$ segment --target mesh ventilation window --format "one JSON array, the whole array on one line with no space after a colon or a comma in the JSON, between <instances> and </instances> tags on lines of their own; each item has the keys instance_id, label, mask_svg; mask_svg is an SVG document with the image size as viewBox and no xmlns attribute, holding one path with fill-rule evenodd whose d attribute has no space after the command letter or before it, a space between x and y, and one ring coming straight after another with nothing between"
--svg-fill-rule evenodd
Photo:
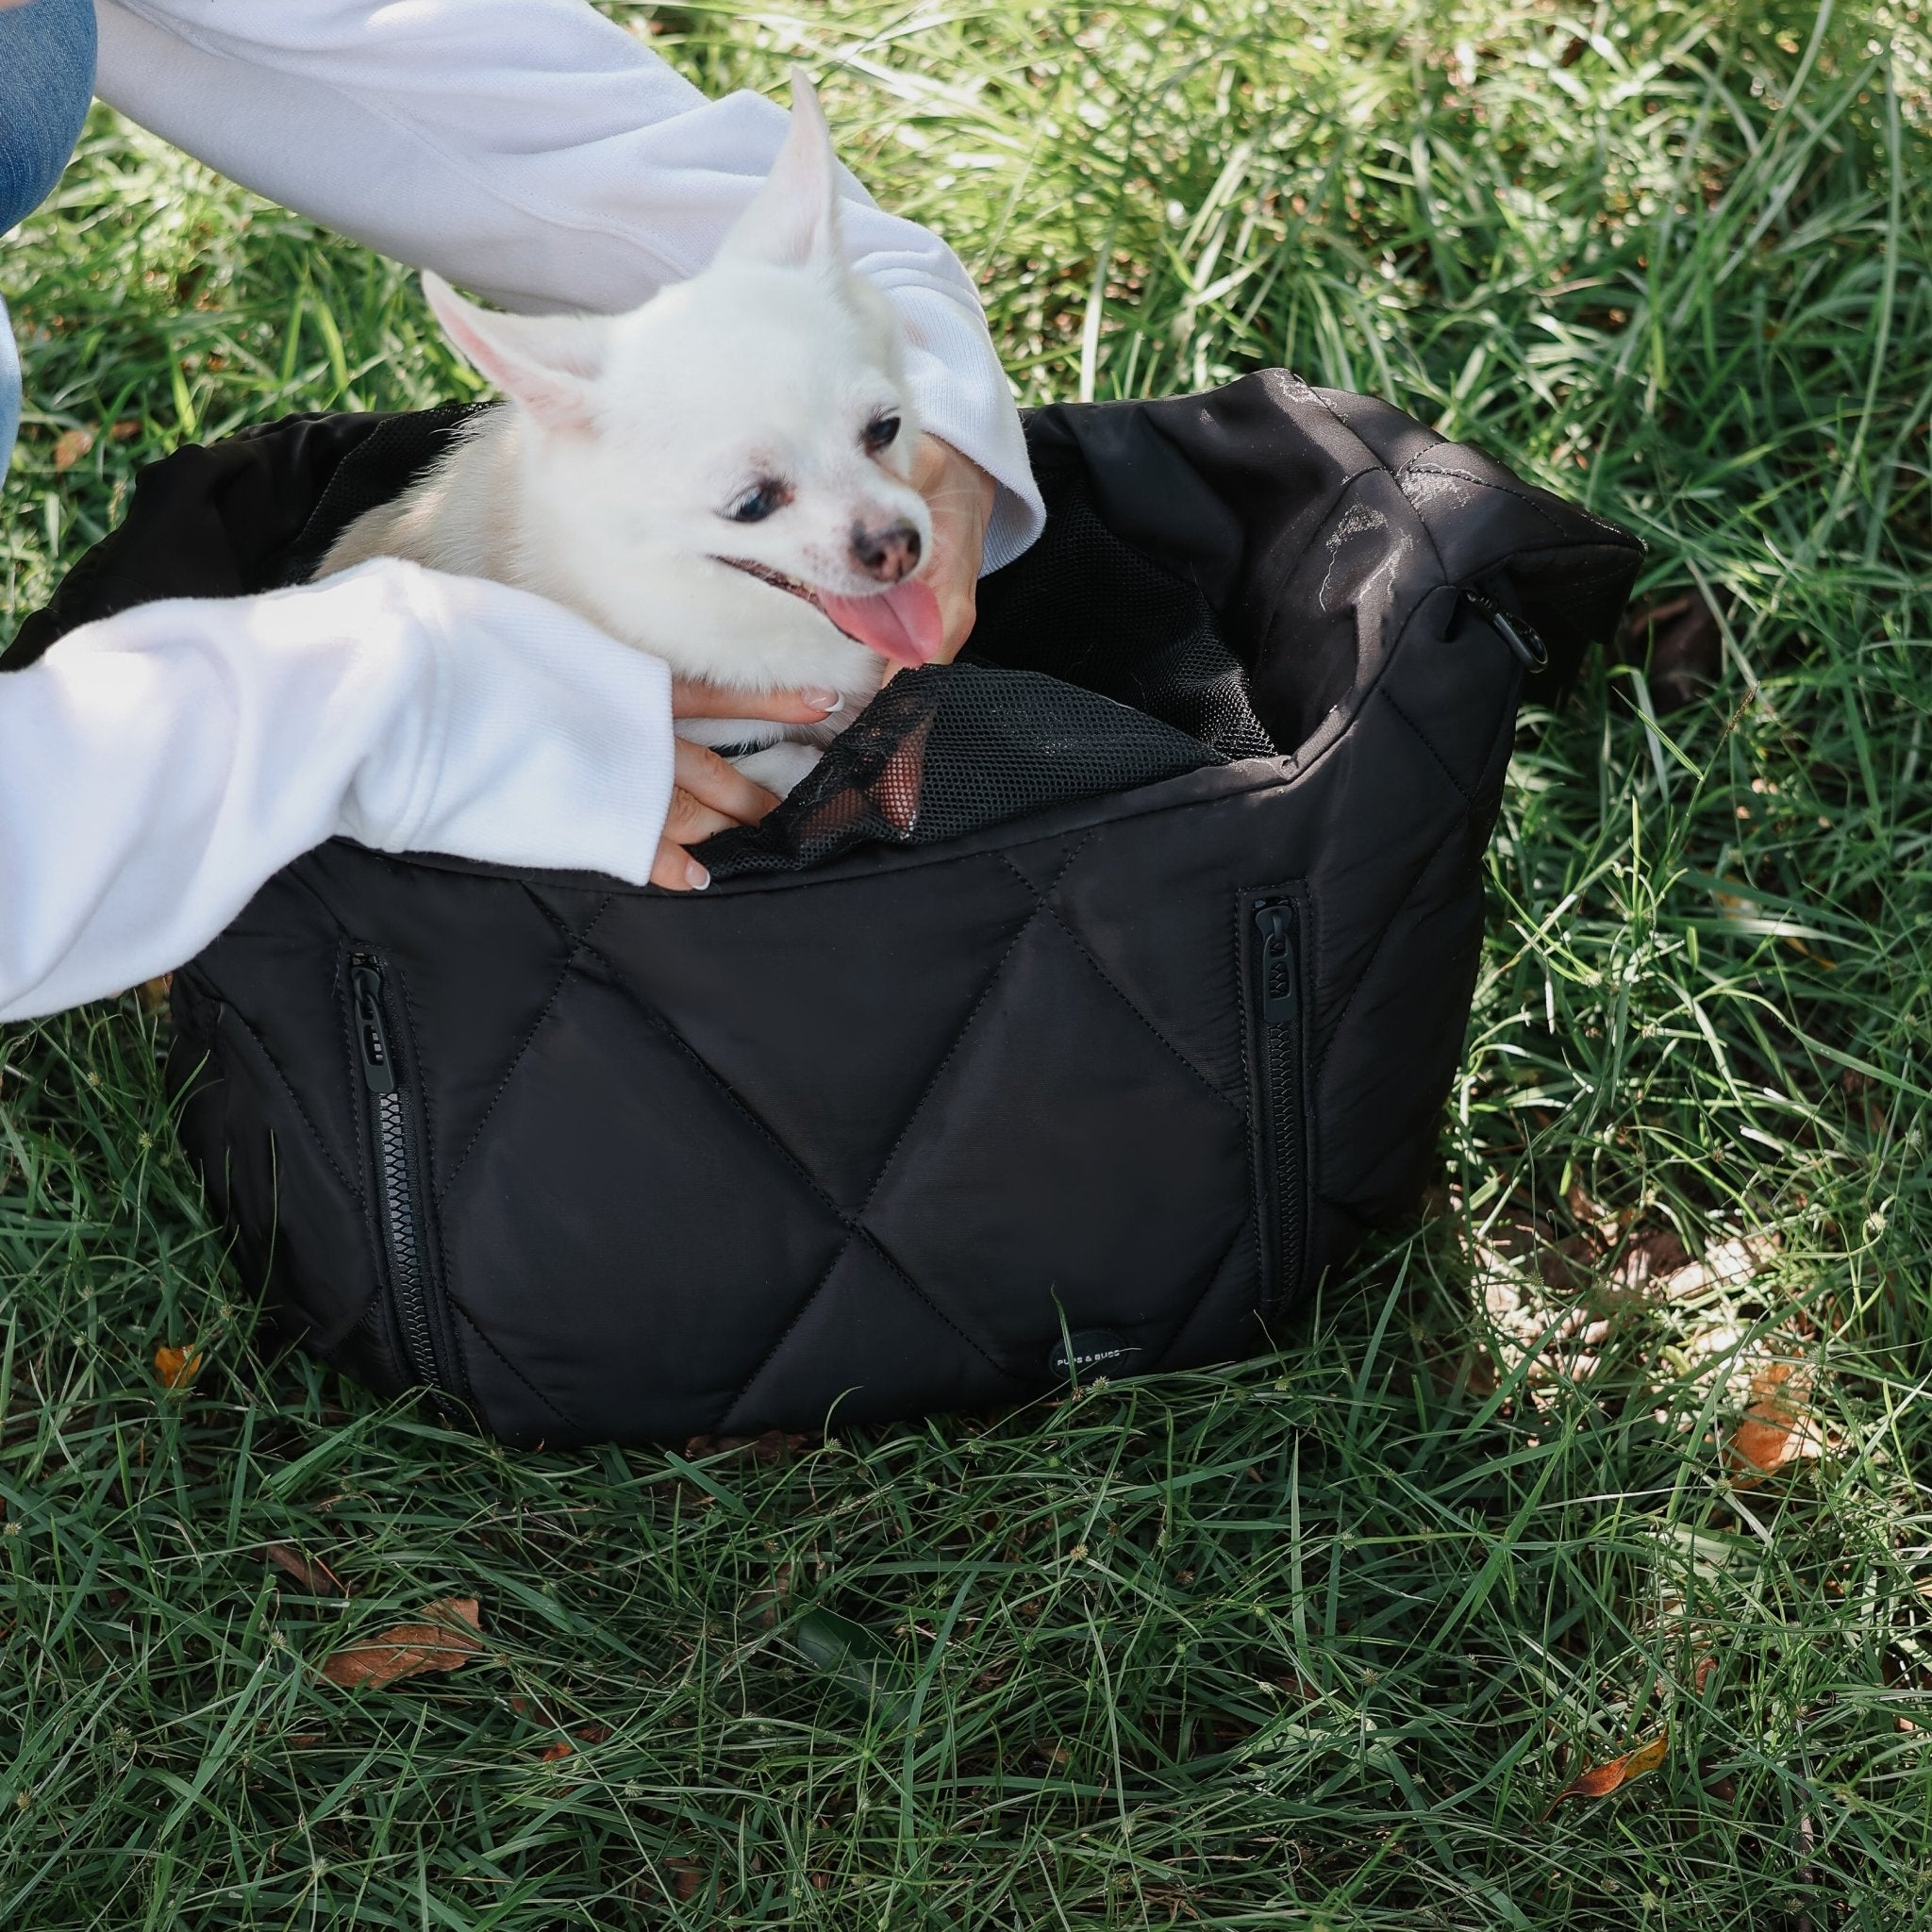
<instances>
[{"instance_id":1,"label":"mesh ventilation window","mask_svg":"<svg viewBox=\"0 0 1932 1932\"><path fill-rule=\"evenodd\" d=\"M1275 756L1277 748L1251 706L1246 669L1224 638L1208 601L1199 589L1170 573L1114 534L1091 507L1080 471L1043 469L1039 480L1050 515L1044 531L1032 549L981 583L979 614L967 660L1043 673L1135 708L1190 735L1226 759Z\"/></svg>"},{"instance_id":2,"label":"mesh ventilation window","mask_svg":"<svg viewBox=\"0 0 1932 1932\"><path fill-rule=\"evenodd\" d=\"M1198 740L1142 712L1038 673L961 664L903 672L835 741L818 766L780 807L758 824L721 833L698 849L715 877L803 869L866 844L926 845L1073 800L1153 782L1225 761Z\"/></svg>"},{"instance_id":3,"label":"mesh ventilation window","mask_svg":"<svg viewBox=\"0 0 1932 1932\"><path fill-rule=\"evenodd\" d=\"M259 588L278 588L308 582L338 538L362 514L392 502L458 443L468 423L496 406L489 404L454 404L382 419L336 468L294 542L284 552L267 558L259 574Z\"/></svg>"}]
</instances>

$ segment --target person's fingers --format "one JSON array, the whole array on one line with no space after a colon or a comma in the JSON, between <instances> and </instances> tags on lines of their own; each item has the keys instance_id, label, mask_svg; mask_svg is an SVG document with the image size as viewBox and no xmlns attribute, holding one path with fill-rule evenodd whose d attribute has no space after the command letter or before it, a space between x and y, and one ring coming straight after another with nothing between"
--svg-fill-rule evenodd
<instances>
[{"instance_id":1,"label":"person's fingers","mask_svg":"<svg viewBox=\"0 0 1932 1932\"><path fill-rule=\"evenodd\" d=\"M841 695L829 689L747 693L696 679L674 679L672 687L672 713L675 718L753 719L793 724L817 724L841 708Z\"/></svg>"},{"instance_id":2,"label":"person's fingers","mask_svg":"<svg viewBox=\"0 0 1932 1932\"><path fill-rule=\"evenodd\" d=\"M706 889L709 883L708 872L681 846L667 839L661 839L650 875L651 883L667 890L678 891Z\"/></svg>"},{"instance_id":3,"label":"person's fingers","mask_svg":"<svg viewBox=\"0 0 1932 1932\"><path fill-rule=\"evenodd\" d=\"M679 739L675 741L674 786L658 851L650 875L652 883L674 891L701 890L709 883L708 872L684 849L735 826L756 823L775 807L777 798L711 749Z\"/></svg>"},{"instance_id":4,"label":"person's fingers","mask_svg":"<svg viewBox=\"0 0 1932 1932\"><path fill-rule=\"evenodd\" d=\"M675 788L666 816L662 837L678 845L694 845L718 833L735 827L744 822L705 804L681 788Z\"/></svg>"},{"instance_id":5,"label":"person's fingers","mask_svg":"<svg viewBox=\"0 0 1932 1932\"><path fill-rule=\"evenodd\" d=\"M940 603L944 641L934 661L950 662L968 641L976 618L976 589L983 560L985 538L997 490L992 478L962 454L936 437L924 435L915 449L911 482L926 501L933 529L933 557L922 575Z\"/></svg>"},{"instance_id":6,"label":"person's fingers","mask_svg":"<svg viewBox=\"0 0 1932 1932\"><path fill-rule=\"evenodd\" d=\"M675 741L673 804L667 819L666 835L680 843L695 842L681 827L676 815L683 810L701 809L724 822L695 835L704 838L726 824L753 824L776 806L777 797L747 777L739 768L714 751L683 739Z\"/></svg>"}]
</instances>

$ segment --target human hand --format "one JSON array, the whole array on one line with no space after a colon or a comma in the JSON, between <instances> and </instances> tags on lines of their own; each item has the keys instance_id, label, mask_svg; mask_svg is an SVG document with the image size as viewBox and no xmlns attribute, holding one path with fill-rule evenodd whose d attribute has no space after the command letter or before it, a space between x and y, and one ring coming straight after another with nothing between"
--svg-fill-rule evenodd
<instances>
[{"instance_id":1,"label":"human hand","mask_svg":"<svg viewBox=\"0 0 1932 1932\"><path fill-rule=\"evenodd\" d=\"M708 872L686 849L733 825L755 824L777 804L776 798L711 749L680 738L675 741L674 789L650 882L672 891L702 890L710 883ZM675 680L672 687L673 718L756 719L792 724L817 724L838 706L837 694L830 691L748 693L729 691L696 680Z\"/></svg>"},{"instance_id":2,"label":"human hand","mask_svg":"<svg viewBox=\"0 0 1932 1932\"><path fill-rule=\"evenodd\" d=\"M933 662L951 662L969 639L976 617L976 589L983 560L985 539L996 494L994 479L953 446L929 434L922 436L915 450L910 481L927 502L933 531L932 559L922 575L937 596L942 616L944 641ZM889 680L899 667L891 665L885 674Z\"/></svg>"}]
</instances>

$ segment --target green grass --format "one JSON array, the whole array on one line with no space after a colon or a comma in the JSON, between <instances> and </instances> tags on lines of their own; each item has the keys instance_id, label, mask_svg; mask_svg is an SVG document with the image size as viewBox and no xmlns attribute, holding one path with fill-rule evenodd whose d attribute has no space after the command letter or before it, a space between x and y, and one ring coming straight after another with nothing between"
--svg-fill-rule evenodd
<instances>
[{"instance_id":1,"label":"green grass","mask_svg":"<svg viewBox=\"0 0 1932 1932\"><path fill-rule=\"evenodd\" d=\"M1156 394L1285 360L1314 380L1376 391L1641 530L1650 591L1698 591L1721 617L1724 660L1708 696L1657 718L1634 675L1596 665L1559 717L1528 719L1493 852L1490 942L1430 1221L1365 1258L1275 1359L791 1452L512 1456L251 1350L250 1302L169 1138L154 1021L131 999L0 1035L0 1923L9 1926L1086 1928L1107 1926L1897 1928L1932 1918L1932 1455L1927 1028L1932 1028L1932 66L1916 10L1631 0L1619 8L1227 0L1097 11L1002 0L961 10L838 0L797 16L659 8L660 45L704 84L777 87L794 53L821 69L843 148L883 198L941 226L982 278L994 328L1024 398ZM131 470L174 445L300 408L410 406L464 389L402 273L225 187L103 112L55 201L0 258L27 337L30 429L0 515L0 572L18 616L112 523ZM489 1655L457 1674L353 1698L305 1666L444 1594L480 1597ZM1781 1361L1818 1453L1741 1489L1723 1448L1752 1384ZM815 1607L865 1623L896 1661L870 1700L797 1623ZM1571 1776L1664 1731L1663 1764L1616 1795L1550 1805ZM311 1598L258 1553L275 1541L322 1556L357 1595ZM157 1391L156 1343L198 1343L208 1362L190 1395ZM55 471L57 436L100 431L78 463Z\"/></svg>"}]
</instances>

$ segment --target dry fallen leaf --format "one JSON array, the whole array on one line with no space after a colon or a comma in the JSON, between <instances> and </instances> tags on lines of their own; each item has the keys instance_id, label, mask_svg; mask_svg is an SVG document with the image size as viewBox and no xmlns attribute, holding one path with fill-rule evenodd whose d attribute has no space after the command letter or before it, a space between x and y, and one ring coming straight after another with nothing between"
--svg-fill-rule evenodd
<instances>
[{"instance_id":1,"label":"dry fallen leaf","mask_svg":"<svg viewBox=\"0 0 1932 1932\"><path fill-rule=\"evenodd\" d=\"M1559 1792L1552 1802L1551 1808L1572 1797L1602 1798L1630 1782L1657 1769L1667 1756L1668 1733L1666 1729L1651 1740L1605 1764L1589 1767Z\"/></svg>"},{"instance_id":2,"label":"dry fallen leaf","mask_svg":"<svg viewBox=\"0 0 1932 1932\"><path fill-rule=\"evenodd\" d=\"M53 465L57 473L64 473L89 454L95 441L94 433L91 428L77 427L63 432L56 441L53 454Z\"/></svg>"},{"instance_id":3,"label":"dry fallen leaf","mask_svg":"<svg viewBox=\"0 0 1932 1932\"><path fill-rule=\"evenodd\" d=\"M192 1385L202 1365L202 1355L198 1348L192 1347L180 1348L163 1344L156 1348L154 1361L157 1376L165 1388L183 1391Z\"/></svg>"},{"instance_id":4,"label":"dry fallen leaf","mask_svg":"<svg viewBox=\"0 0 1932 1932\"><path fill-rule=\"evenodd\" d=\"M455 1671L481 1653L479 1605L477 1599L442 1599L425 1607L421 1623L403 1624L335 1653L320 1667L324 1677L343 1689L364 1684L381 1687L422 1674Z\"/></svg>"},{"instance_id":5,"label":"dry fallen leaf","mask_svg":"<svg viewBox=\"0 0 1932 1932\"><path fill-rule=\"evenodd\" d=\"M351 1592L322 1559L307 1557L291 1545L277 1542L263 1546L261 1553L265 1559L286 1572L313 1595L345 1597Z\"/></svg>"},{"instance_id":6,"label":"dry fallen leaf","mask_svg":"<svg viewBox=\"0 0 1932 1932\"><path fill-rule=\"evenodd\" d=\"M1655 1228L1634 1235L1611 1268L1610 1279L1617 1288L1629 1291L1641 1291L1654 1284L1668 1291L1674 1285L1671 1279L1690 1264L1690 1257L1680 1238L1670 1228Z\"/></svg>"},{"instance_id":7,"label":"dry fallen leaf","mask_svg":"<svg viewBox=\"0 0 1932 1932\"><path fill-rule=\"evenodd\" d=\"M1619 641L1619 658L1645 671L1655 709L1661 714L1676 710L1705 695L1717 682L1723 671L1724 647L1722 628L1717 615L1698 591L1690 590L1655 599L1632 610Z\"/></svg>"},{"instance_id":8,"label":"dry fallen leaf","mask_svg":"<svg viewBox=\"0 0 1932 1932\"><path fill-rule=\"evenodd\" d=\"M1733 1481L1740 1488L1749 1488L1793 1461L1821 1456L1823 1444L1815 1424L1801 1415L1790 1404L1802 1405L1807 1391L1807 1378L1787 1363L1772 1363L1753 1377L1752 1400L1726 1444L1726 1459L1733 1472Z\"/></svg>"}]
</instances>

